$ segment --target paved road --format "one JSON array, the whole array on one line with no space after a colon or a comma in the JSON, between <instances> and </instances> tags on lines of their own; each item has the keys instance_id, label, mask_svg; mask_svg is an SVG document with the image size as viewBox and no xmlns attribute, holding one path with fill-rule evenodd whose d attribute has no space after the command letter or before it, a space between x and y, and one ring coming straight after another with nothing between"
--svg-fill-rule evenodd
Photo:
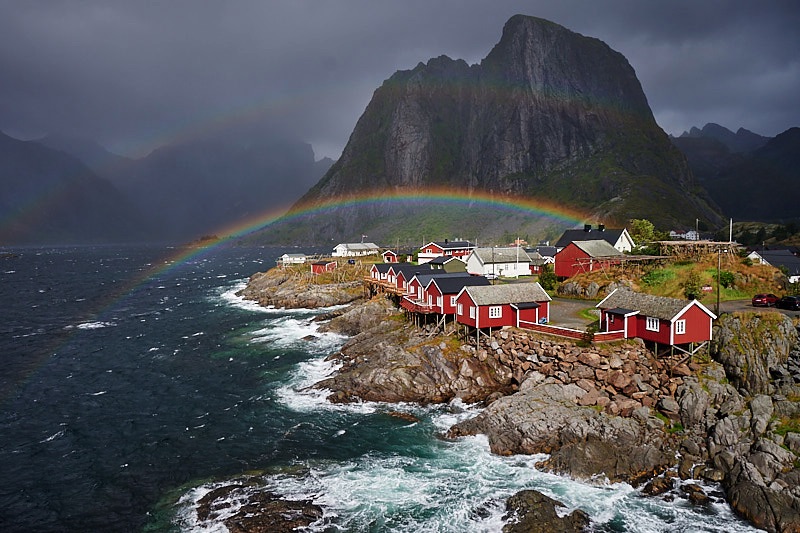
<instances>
[{"instance_id":1,"label":"paved road","mask_svg":"<svg viewBox=\"0 0 800 533\"><path fill-rule=\"evenodd\" d=\"M800 311L796 311L774 308L776 307L752 307L751 300L739 300L725 301L720 303L720 313L730 313L738 311L763 312L780 312L791 317L800 317ZM712 312L715 311L716 303L707 306Z\"/></svg>"}]
</instances>

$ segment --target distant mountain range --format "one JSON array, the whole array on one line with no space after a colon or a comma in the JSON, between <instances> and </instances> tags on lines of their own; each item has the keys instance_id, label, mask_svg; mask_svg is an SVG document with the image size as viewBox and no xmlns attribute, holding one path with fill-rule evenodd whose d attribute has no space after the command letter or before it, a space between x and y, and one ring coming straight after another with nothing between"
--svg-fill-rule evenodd
<instances>
[{"instance_id":1,"label":"distant mountain range","mask_svg":"<svg viewBox=\"0 0 800 533\"><path fill-rule=\"evenodd\" d=\"M800 203L797 192L800 182L800 128L791 128L773 138L764 137L741 128L735 133L717 124L708 124L701 129L694 128L671 141L686 155L693 174L727 216L740 221L785 222L800 220Z\"/></svg>"},{"instance_id":2,"label":"distant mountain range","mask_svg":"<svg viewBox=\"0 0 800 533\"><path fill-rule=\"evenodd\" d=\"M132 159L110 153L94 141L53 134L37 141L22 141L0 134L0 174L4 189L0 202L0 244L138 242L184 242L240 225L271 212L276 215L287 208L315 183L333 163L330 159L315 161L311 146L305 143L269 137L238 138L232 135L167 145L140 159Z\"/></svg>"},{"instance_id":3,"label":"distant mountain range","mask_svg":"<svg viewBox=\"0 0 800 533\"><path fill-rule=\"evenodd\" d=\"M757 221L800 220L796 191L800 166L800 129L793 128L771 139L740 128L736 133L713 123L671 138L656 124L640 84L627 60L600 40L577 34L544 19L518 15L507 21L500 41L478 65L441 56L392 75L377 89L355 127L339 161L315 161L311 146L261 128L227 132L164 146L137 160L113 154L93 141L53 135L35 141L22 141L0 134L0 245L30 243L70 243L139 241L184 242L253 222L294 203L293 210L309 214L279 223L249 237L249 242L322 243L358 240L364 235L377 242L415 244L425 239L466 238L487 242L514 238L553 238L579 220L619 227L632 218L647 218L663 229L694 228L697 218L711 230L729 218ZM541 209L498 209L498 202L545 206ZM438 201L447 196L460 199L456 202Z\"/></svg>"}]
</instances>

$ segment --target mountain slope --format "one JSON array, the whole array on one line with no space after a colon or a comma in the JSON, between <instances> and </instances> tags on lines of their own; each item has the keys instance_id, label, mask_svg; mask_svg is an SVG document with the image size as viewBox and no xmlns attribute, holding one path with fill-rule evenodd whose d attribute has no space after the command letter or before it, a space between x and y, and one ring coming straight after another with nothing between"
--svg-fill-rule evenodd
<instances>
[{"instance_id":1,"label":"mountain slope","mask_svg":"<svg viewBox=\"0 0 800 533\"><path fill-rule=\"evenodd\" d=\"M699 218L715 225L722 219L701 188L695 182L682 155L655 122L635 73L624 57L597 39L585 37L546 20L518 15L507 21L501 40L478 66L441 56L408 71L396 72L378 89L359 120L339 161L297 204L298 209L321 204L333 198L354 197L370 192L416 190L439 186L467 193L479 191L503 196L545 200L588 212L592 217L612 224L646 216L662 227ZM425 208L408 205L398 211L381 205L334 211L335 225L330 218L318 217L312 225L319 237L332 238L353 236L371 226L376 238L392 238L392 229L380 221L396 215L410 219L425 215ZM456 219L441 237L454 236L464 221ZM485 228L492 220L491 214L471 214L484 218L477 225Z\"/></svg>"},{"instance_id":2,"label":"mountain slope","mask_svg":"<svg viewBox=\"0 0 800 533\"><path fill-rule=\"evenodd\" d=\"M744 130L740 128L735 135L731 131L716 125L707 125L701 130L692 127L691 132L671 140L685 154L695 176L727 216L740 220L769 222L800 219L800 206L792 193L800 180L800 129L792 128L771 139L748 133L743 137L750 140L752 144L743 144L741 135ZM755 145L759 146L751 150L744 150Z\"/></svg>"},{"instance_id":3,"label":"mountain slope","mask_svg":"<svg viewBox=\"0 0 800 533\"><path fill-rule=\"evenodd\" d=\"M33 142L20 141L0 133L0 181L3 185L3 193L0 197L0 244L70 244L116 242L139 240L147 233L144 220L122 194L108 181L99 177L78 160L64 153Z\"/></svg>"},{"instance_id":4,"label":"mountain slope","mask_svg":"<svg viewBox=\"0 0 800 533\"><path fill-rule=\"evenodd\" d=\"M158 221L160 229L154 239L162 241L179 241L195 239L203 235L215 233L276 211L286 209L304 193L327 169L324 162L315 162L311 145L292 141L251 139L246 144L221 138L200 140L158 148L146 157L115 168L109 178L152 220Z\"/></svg>"}]
</instances>

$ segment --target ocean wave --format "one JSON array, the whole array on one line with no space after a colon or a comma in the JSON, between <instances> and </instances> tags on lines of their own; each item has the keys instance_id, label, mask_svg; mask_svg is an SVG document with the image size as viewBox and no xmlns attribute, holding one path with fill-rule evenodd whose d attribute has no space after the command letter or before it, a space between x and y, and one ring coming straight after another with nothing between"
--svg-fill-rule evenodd
<instances>
[{"instance_id":1,"label":"ocean wave","mask_svg":"<svg viewBox=\"0 0 800 533\"><path fill-rule=\"evenodd\" d=\"M93 321L91 322L86 322L78 324L74 326L67 326L66 329L70 329L73 327L77 329L86 330L98 329L102 328L118 326L115 322L105 321Z\"/></svg>"}]
</instances>

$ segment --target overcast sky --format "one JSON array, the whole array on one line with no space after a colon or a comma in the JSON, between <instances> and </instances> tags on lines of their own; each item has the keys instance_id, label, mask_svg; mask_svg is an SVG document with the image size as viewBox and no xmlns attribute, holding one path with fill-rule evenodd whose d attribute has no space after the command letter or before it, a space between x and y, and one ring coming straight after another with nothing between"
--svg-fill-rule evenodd
<instances>
[{"instance_id":1,"label":"overcast sky","mask_svg":"<svg viewBox=\"0 0 800 533\"><path fill-rule=\"evenodd\" d=\"M516 13L543 17L587 36L597 37L626 56L636 71L658 123L671 135L712 121L736 131L740 126L770 137L800 123L800 1L620 0L490 0L282 0L151 0L0 0L0 131L25 140L53 132L92 138L118 154L143 155L157 146L238 125L265 122L313 145L317 157L338 157L374 90L396 70L412 68L418 63L443 54L472 63L479 63L499 40L504 23Z\"/></svg>"}]
</instances>

